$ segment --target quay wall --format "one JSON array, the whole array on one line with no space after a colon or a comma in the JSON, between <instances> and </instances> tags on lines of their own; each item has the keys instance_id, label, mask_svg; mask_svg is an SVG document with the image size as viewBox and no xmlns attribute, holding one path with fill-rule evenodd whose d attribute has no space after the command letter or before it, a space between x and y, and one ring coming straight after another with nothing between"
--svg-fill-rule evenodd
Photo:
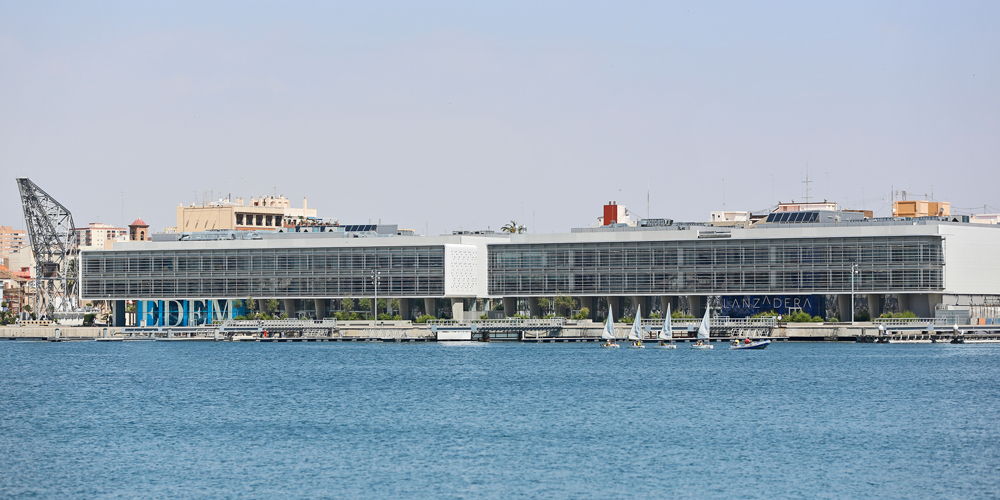
<instances>
[{"instance_id":1,"label":"quay wall","mask_svg":"<svg viewBox=\"0 0 1000 500\"><path fill-rule=\"evenodd\" d=\"M107 332L107 335L112 336L121 332L121 328L113 327L80 327L58 326L23 326L7 325L0 327L0 339L56 339L56 330L59 330L59 338L64 340L87 339L93 339L101 337Z\"/></svg>"},{"instance_id":2,"label":"quay wall","mask_svg":"<svg viewBox=\"0 0 1000 500\"><path fill-rule=\"evenodd\" d=\"M848 323L786 323L770 331L770 338L798 341L852 341L858 336L865 334L872 335L878 333L877 326L871 323L859 323L855 326ZM430 325L414 323L407 321L345 321L338 323L334 336L345 338L389 338L432 339L436 337ZM58 329L60 340L76 340L95 339L105 336L122 337L122 329L115 327L20 326L8 325L0 328L0 339L31 339L54 340ZM522 334L524 339L543 338L600 338L604 324L587 320L577 321L569 320L563 328L555 331L526 331ZM675 329L675 337L679 340L694 336L694 332ZM619 337L624 337L631 324L615 324Z\"/></svg>"}]
</instances>

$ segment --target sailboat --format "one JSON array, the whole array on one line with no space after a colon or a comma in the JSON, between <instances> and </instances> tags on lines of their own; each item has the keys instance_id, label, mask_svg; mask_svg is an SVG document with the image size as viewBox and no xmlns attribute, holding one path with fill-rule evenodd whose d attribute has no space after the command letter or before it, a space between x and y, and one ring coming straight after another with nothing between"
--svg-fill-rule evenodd
<instances>
[{"instance_id":1,"label":"sailboat","mask_svg":"<svg viewBox=\"0 0 1000 500\"><path fill-rule=\"evenodd\" d=\"M641 306L637 306L636 313L631 330L629 332L627 338L632 341L630 348L642 349L644 346L642 342L641 315Z\"/></svg>"},{"instance_id":2,"label":"sailboat","mask_svg":"<svg viewBox=\"0 0 1000 500\"><path fill-rule=\"evenodd\" d=\"M605 340L605 342L601 344L601 347L612 348L620 348L619 344L615 342L616 338L613 323L613 314L609 306L608 317L604 329L602 332L601 338Z\"/></svg>"},{"instance_id":3,"label":"sailboat","mask_svg":"<svg viewBox=\"0 0 1000 500\"><path fill-rule=\"evenodd\" d=\"M709 305L706 305L706 311L697 333L697 342L691 345L691 348L700 349L713 349L713 347L710 343L710 328L709 324L710 320L710 309Z\"/></svg>"},{"instance_id":4,"label":"sailboat","mask_svg":"<svg viewBox=\"0 0 1000 500\"><path fill-rule=\"evenodd\" d=\"M665 349L676 349L676 344L673 343L671 319L671 313L670 306L668 303L663 327L658 335L659 343L658 348Z\"/></svg>"}]
</instances>

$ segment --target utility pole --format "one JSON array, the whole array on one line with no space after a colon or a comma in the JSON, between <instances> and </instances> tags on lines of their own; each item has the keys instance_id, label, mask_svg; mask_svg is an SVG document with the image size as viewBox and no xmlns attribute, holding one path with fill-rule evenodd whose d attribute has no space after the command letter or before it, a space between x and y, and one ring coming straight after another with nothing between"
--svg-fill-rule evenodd
<instances>
[{"instance_id":1,"label":"utility pole","mask_svg":"<svg viewBox=\"0 0 1000 500\"><path fill-rule=\"evenodd\" d=\"M855 323L855 275L858 271L857 270L858 265L856 262L852 262L851 267L851 322L853 326Z\"/></svg>"},{"instance_id":2,"label":"utility pole","mask_svg":"<svg viewBox=\"0 0 1000 500\"><path fill-rule=\"evenodd\" d=\"M374 291L373 314L373 320L377 322L377 311L378 289L378 284L380 277L380 272L372 268L371 275L374 285Z\"/></svg>"}]
</instances>

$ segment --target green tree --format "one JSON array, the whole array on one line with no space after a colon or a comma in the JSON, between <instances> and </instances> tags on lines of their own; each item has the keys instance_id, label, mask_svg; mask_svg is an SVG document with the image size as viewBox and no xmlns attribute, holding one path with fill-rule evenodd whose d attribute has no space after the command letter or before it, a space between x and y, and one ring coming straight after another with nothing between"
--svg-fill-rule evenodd
<instances>
[{"instance_id":1,"label":"green tree","mask_svg":"<svg viewBox=\"0 0 1000 500\"><path fill-rule=\"evenodd\" d=\"M350 298L342 298L340 301L340 307L342 311L346 312L350 312L354 310L354 300Z\"/></svg>"},{"instance_id":2,"label":"green tree","mask_svg":"<svg viewBox=\"0 0 1000 500\"><path fill-rule=\"evenodd\" d=\"M565 316L568 312L574 310L577 306L577 301L573 297L565 296L558 296L554 298L554 303L557 315L561 315Z\"/></svg>"},{"instance_id":3,"label":"green tree","mask_svg":"<svg viewBox=\"0 0 1000 500\"><path fill-rule=\"evenodd\" d=\"M538 300L538 304L541 311L547 311L550 307L552 300L547 297L539 297Z\"/></svg>"},{"instance_id":4,"label":"green tree","mask_svg":"<svg viewBox=\"0 0 1000 500\"><path fill-rule=\"evenodd\" d=\"M280 304L278 300L273 298L269 299L265 302L265 311L269 316L273 316L278 309Z\"/></svg>"},{"instance_id":5,"label":"green tree","mask_svg":"<svg viewBox=\"0 0 1000 500\"><path fill-rule=\"evenodd\" d=\"M579 311L574 317L574 319L581 320L588 319L590 312L589 308L585 307L584 307L579 310Z\"/></svg>"}]
</instances>

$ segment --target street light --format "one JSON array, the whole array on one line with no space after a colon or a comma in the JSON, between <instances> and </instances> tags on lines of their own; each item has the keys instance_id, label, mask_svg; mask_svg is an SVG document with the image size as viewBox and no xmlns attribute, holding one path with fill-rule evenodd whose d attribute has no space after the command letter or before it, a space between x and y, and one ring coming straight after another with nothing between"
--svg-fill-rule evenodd
<instances>
[{"instance_id":1,"label":"street light","mask_svg":"<svg viewBox=\"0 0 1000 500\"><path fill-rule=\"evenodd\" d=\"M373 304L373 320L377 322L377 301L378 283L380 279L380 272L372 268L371 275L374 285L375 292L374 294L375 298Z\"/></svg>"},{"instance_id":2,"label":"street light","mask_svg":"<svg viewBox=\"0 0 1000 500\"><path fill-rule=\"evenodd\" d=\"M855 323L855 275L859 272L857 268L858 266L857 262L852 262L851 267L851 322L853 326Z\"/></svg>"}]
</instances>

